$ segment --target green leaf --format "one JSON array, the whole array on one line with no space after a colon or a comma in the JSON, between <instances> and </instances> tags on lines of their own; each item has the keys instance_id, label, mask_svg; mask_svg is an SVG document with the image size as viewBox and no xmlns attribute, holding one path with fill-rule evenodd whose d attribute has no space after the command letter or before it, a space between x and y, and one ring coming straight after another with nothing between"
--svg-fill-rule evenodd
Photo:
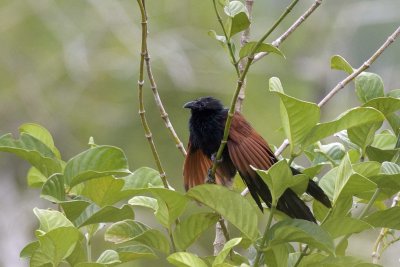
<instances>
[{"instance_id":1,"label":"green leaf","mask_svg":"<svg viewBox=\"0 0 400 267\"><path fill-rule=\"evenodd\" d=\"M163 234L157 230L151 229L142 223L131 220L125 220L113 224L107 229L104 236L106 241L112 242L117 244L129 241L136 241L155 249L159 250L165 254L169 253L169 242Z\"/></svg>"},{"instance_id":2,"label":"green leaf","mask_svg":"<svg viewBox=\"0 0 400 267\"><path fill-rule=\"evenodd\" d=\"M295 219L288 219L279 222L272 226L269 232L268 237L268 246L273 246L290 242L299 242L307 244L311 247L317 248L327 252L334 255L334 244L332 239L328 233L316 224L308 221Z\"/></svg>"},{"instance_id":3,"label":"green leaf","mask_svg":"<svg viewBox=\"0 0 400 267\"><path fill-rule=\"evenodd\" d=\"M171 227L170 226L170 220L168 212L168 208L166 204L163 200L150 197L142 196L136 196L131 199L127 202L131 205L136 206L140 206L152 209L157 219L161 224L167 228Z\"/></svg>"},{"instance_id":4,"label":"green leaf","mask_svg":"<svg viewBox=\"0 0 400 267\"><path fill-rule=\"evenodd\" d=\"M158 203L159 209L165 206L166 210L162 213L167 213L168 217L168 223L167 227L173 223L183 212L188 202L188 200L185 195L179 192L163 188L150 188L149 191L158 199ZM164 201L165 205L160 205L160 201Z\"/></svg>"},{"instance_id":5,"label":"green leaf","mask_svg":"<svg viewBox=\"0 0 400 267\"><path fill-rule=\"evenodd\" d=\"M400 100L399 98L387 97L379 97L370 100L364 104L363 103L363 107L371 107L376 109L386 116L400 110Z\"/></svg>"},{"instance_id":6,"label":"green leaf","mask_svg":"<svg viewBox=\"0 0 400 267\"><path fill-rule=\"evenodd\" d=\"M331 69L341 70L346 72L349 74L353 73L353 69L351 65L342 57L339 55L335 55L331 57Z\"/></svg>"},{"instance_id":7,"label":"green leaf","mask_svg":"<svg viewBox=\"0 0 400 267\"><path fill-rule=\"evenodd\" d=\"M358 107L349 110L342 114L336 119L330 122L322 123L317 124L311 131L305 141L305 145L311 144L326 137L330 136L340 131L354 127L359 126L370 123L376 123L380 122L384 120L384 116L380 112L373 108L367 107Z\"/></svg>"},{"instance_id":8,"label":"green leaf","mask_svg":"<svg viewBox=\"0 0 400 267\"><path fill-rule=\"evenodd\" d=\"M117 244L129 241L142 234L150 228L139 222L133 221L135 220L128 220L130 219L118 222L117 222L111 225L106 231L104 237L105 235L105 240Z\"/></svg>"},{"instance_id":9,"label":"green leaf","mask_svg":"<svg viewBox=\"0 0 400 267\"><path fill-rule=\"evenodd\" d=\"M182 267L194 267L192 266L201 267L207 267L208 265L196 255L186 252L176 252L167 257L167 261L173 265L175 266Z\"/></svg>"},{"instance_id":10,"label":"green leaf","mask_svg":"<svg viewBox=\"0 0 400 267\"><path fill-rule=\"evenodd\" d=\"M281 83L277 77L272 77L269 81L269 91L277 93L280 98L280 113L284 131L286 136L289 140L291 148L291 152L293 152L295 146L300 145L304 142L312 128L316 125L320 118L320 110L318 106L314 103L303 101L289 96L284 94Z\"/></svg>"},{"instance_id":11,"label":"green leaf","mask_svg":"<svg viewBox=\"0 0 400 267\"><path fill-rule=\"evenodd\" d=\"M227 33L228 37L230 38L236 34L246 29L250 26L250 21L248 17L247 10L243 3L239 1L232 1L224 7L224 10L228 18L225 24L225 26Z\"/></svg>"},{"instance_id":12,"label":"green leaf","mask_svg":"<svg viewBox=\"0 0 400 267\"><path fill-rule=\"evenodd\" d=\"M375 133L381 126L383 122L382 120L381 122L373 123L351 128L347 130L348 136L351 141L355 144L356 144L361 148L363 156L365 153L366 147L370 145L373 141L374 139Z\"/></svg>"},{"instance_id":13,"label":"green leaf","mask_svg":"<svg viewBox=\"0 0 400 267\"><path fill-rule=\"evenodd\" d=\"M400 230L400 207L394 207L384 210L375 212L363 219L365 221L375 227L384 228L388 228L393 229Z\"/></svg>"},{"instance_id":14,"label":"green leaf","mask_svg":"<svg viewBox=\"0 0 400 267\"><path fill-rule=\"evenodd\" d=\"M278 200L282 195L288 188L297 186L300 183L304 184L303 188L306 189L308 182L308 177L304 175L303 178L298 179L299 176L294 177L290 168L286 160L281 160L273 165L273 166L266 171L253 168L261 177L266 183L271 193L272 199L272 205L276 205L278 202Z\"/></svg>"},{"instance_id":15,"label":"green leaf","mask_svg":"<svg viewBox=\"0 0 400 267\"><path fill-rule=\"evenodd\" d=\"M366 149L366 153L369 159L369 160L374 161L380 162L391 161L398 151L398 149L387 149L385 150L377 148L372 146L368 146Z\"/></svg>"},{"instance_id":16,"label":"green leaf","mask_svg":"<svg viewBox=\"0 0 400 267\"><path fill-rule=\"evenodd\" d=\"M354 218L348 217L338 217L340 218L335 218L327 220L321 227L326 231L335 239L335 238L349 234L358 233L368 229L371 229L373 227L371 225L363 221ZM337 226L340 225L340 227Z\"/></svg>"},{"instance_id":17,"label":"green leaf","mask_svg":"<svg viewBox=\"0 0 400 267\"><path fill-rule=\"evenodd\" d=\"M61 212L53 210L47 210L35 208L32 210L38 219L40 224L39 230L45 233L46 233L54 229L62 227L73 227L73 226L72 222L67 219Z\"/></svg>"},{"instance_id":18,"label":"green leaf","mask_svg":"<svg viewBox=\"0 0 400 267\"><path fill-rule=\"evenodd\" d=\"M112 205L116 203L122 199L120 198L126 196L120 192L124 186L125 182L123 179L116 178L112 176L106 176L99 178L86 181L84 188L81 194L85 196L97 204L98 206L103 207L108 205Z\"/></svg>"},{"instance_id":19,"label":"green leaf","mask_svg":"<svg viewBox=\"0 0 400 267\"><path fill-rule=\"evenodd\" d=\"M61 159L60 153L58 149L56 148L52 137L50 133L47 129L40 125L32 123L25 123L19 127L19 132L21 133L25 133L30 135L37 139L47 146L54 154L58 159Z\"/></svg>"},{"instance_id":20,"label":"green leaf","mask_svg":"<svg viewBox=\"0 0 400 267\"><path fill-rule=\"evenodd\" d=\"M233 247L239 245L242 240L242 238L233 238L225 243L224 247L222 249L216 257L212 265L212 267L214 267L218 265L223 263L231 250L232 250Z\"/></svg>"},{"instance_id":21,"label":"green leaf","mask_svg":"<svg viewBox=\"0 0 400 267\"><path fill-rule=\"evenodd\" d=\"M130 193L138 193L143 191L143 189L146 189L150 187L158 187L163 188L163 184L159 174L157 171L151 168L145 167L143 167L136 170L136 171L129 175L121 178L125 181L124 188L123 186L122 193L127 193L123 191L126 191Z\"/></svg>"},{"instance_id":22,"label":"green leaf","mask_svg":"<svg viewBox=\"0 0 400 267\"><path fill-rule=\"evenodd\" d=\"M20 258L30 258L35 251L40 247L40 243L37 241L35 241L28 244L21 250L20 254Z\"/></svg>"},{"instance_id":23,"label":"green leaf","mask_svg":"<svg viewBox=\"0 0 400 267\"><path fill-rule=\"evenodd\" d=\"M379 97L383 97L384 95L384 87L383 82L380 76L374 73L364 72L363 72L355 78L355 86L356 92L358 97L362 103L365 103L372 99Z\"/></svg>"},{"instance_id":24,"label":"green leaf","mask_svg":"<svg viewBox=\"0 0 400 267\"><path fill-rule=\"evenodd\" d=\"M249 42L242 47L239 52L239 58L241 59L257 53L263 52L272 53L279 55L285 58L285 56L280 49L279 49L271 44L267 43L261 43L257 48L257 42Z\"/></svg>"},{"instance_id":25,"label":"green leaf","mask_svg":"<svg viewBox=\"0 0 400 267\"><path fill-rule=\"evenodd\" d=\"M75 246L74 250L73 251L66 259L66 260L71 266L75 266L80 263L87 261L86 244L86 238L82 235L84 234L80 234L80 239Z\"/></svg>"},{"instance_id":26,"label":"green leaf","mask_svg":"<svg viewBox=\"0 0 400 267\"><path fill-rule=\"evenodd\" d=\"M198 213L190 215L187 219L181 221L176 227L173 233L174 240L176 245L181 251L186 249L199 238L200 235L211 226L218 222L219 218L220 218L218 214L214 213Z\"/></svg>"},{"instance_id":27,"label":"green leaf","mask_svg":"<svg viewBox=\"0 0 400 267\"><path fill-rule=\"evenodd\" d=\"M338 168L337 173L337 177L335 181L335 190L333 196L333 202L335 203L340 197L357 195L357 194L369 191L372 191L376 189L376 184L371 181L365 177L359 174L353 172L350 160L347 154Z\"/></svg>"},{"instance_id":28,"label":"green leaf","mask_svg":"<svg viewBox=\"0 0 400 267\"><path fill-rule=\"evenodd\" d=\"M209 36L214 39L217 40L222 47L226 48L226 40L225 36L219 35L213 30L209 30L208 33Z\"/></svg>"},{"instance_id":29,"label":"green leaf","mask_svg":"<svg viewBox=\"0 0 400 267\"><path fill-rule=\"evenodd\" d=\"M62 207L65 214L67 218L71 221L73 221L77 219L91 203L87 201L83 200L71 200L69 201L64 201L60 203L61 207Z\"/></svg>"},{"instance_id":30,"label":"green leaf","mask_svg":"<svg viewBox=\"0 0 400 267\"><path fill-rule=\"evenodd\" d=\"M256 239L258 235L257 226L257 221L258 221L256 213L254 209L247 199L242 197L239 193L231 191L223 186L206 184L194 187L188 191L187 196L196 200L202 203L221 214L224 218L237 228L247 237L252 240ZM224 201L221 201L221 196L223 196Z\"/></svg>"},{"instance_id":31,"label":"green leaf","mask_svg":"<svg viewBox=\"0 0 400 267\"><path fill-rule=\"evenodd\" d=\"M376 135L375 134L374 140L372 144L373 147L378 148L384 150L388 150L395 149L395 147L397 142L397 138L392 132L388 131L384 131L380 133Z\"/></svg>"},{"instance_id":32,"label":"green leaf","mask_svg":"<svg viewBox=\"0 0 400 267\"><path fill-rule=\"evenodd\" d=\"M139 243L135 243L135 244L123 247L119 247L115 250L118 252L119 257L122 262L126 262L135 260L140 259L153 259L157 258L157 257L154 251L150 248L149 247Z\"/></svg>"},{"instance_id":33,"label":"green leaf","mask_svg":"<svg viewBox=\"0 0 400 267\"><path fill-rule=\"evenodd\" d=\"M27 175L27 182L28 186L34 188L38 188L42 187L47 180L47 177L42 174L39 170L34 167L31 167L28 172Z\"/></svg>"},{"instance_id":34,"label":"green leaf","mask_svg":"<svg viewBox=\"0 0 400 267\"><path fill-rule=\"evenodd\" d=\"M100 255L96 262L108 265L112 264L121 263L117 252L113 250L106 250Z\"/></svg>"},{"instance_id":35,"label":"green leaf","mask_svg":"<svg viewBox=\"0 0 400 267\"><path fill-rule=\"evenodd\" d=\"M288 263L289 252L293 251L293 247L289 244L280 244L282 245L277 245L272 247L268 249L264 252L265 262L269 267L285 267L289 266Z\"/></svg>"},{"instance_id":36,"label":"green leaf","mask_svg":"<svg viewBox=\"0 0 400 267\"><path fill-rule=\"evenodd\" d=\"M107 206L100 208L94 204L90 204L85 210L75 221L75 223L79 228L87 225L99 223L115 222L120 221L126 219L134 219L134 213L132 209L129 205L123 205L120 209L112 206Z\"/></svg>"},{"instance_id":37,"label":"green leaf","mask_svg":"<svg viewBox=\"0 0 400 267\"><path fill-rule=\"evenodd\" d=\"M44 176L48 177L55 173L60 173L62 169L61 163L55 154L43 143L41 141L30 135L25 133L20 133L20 139L14 139L11 134L7 134L0 137L0 151L12 153L21 158L29 162L33 166L39 170Z\"/></svg>"},{"instance_id":38,"label":"green leaf","mask_svg":"<svg viewBox=\"0 0 400 267\"><path fill-rule=\"evenodd\" d=\"M346 154L346 150L344 146L340 143L336 142L327 144L328 145L323 145L319 142L317 142L317 148L314 149L314 153L319 154L321 154L316 157L318 160L317 162L315 159L313 163L320 164L324 164L329 163L333 165L333 166L337 166L341 161L345 155Z\"/></svg>"},{"instance_id":39,"label":"green leaf","mask_svg":"<svg viewBox=\"0 0 400 267\"><path fill-rule=\"evenodd\" d=\"M52 202L57 203L62 202L60 201L65 201L65 192L63 175L59 174L54 174L46 181L42 188L41 197Z\"/></svg>"},{"instance_id":40,"label":"green leaf","mask_svg":"<svg viewBox=\"0 0 400 267\"><path fill-rule=\"evenodd\" d=\"M44 234L38 236L38 240L40 244L40 246L37 250L32 256L33 261L35 261L35 254L38 253L43 263L48 262L53 264L53 266L58 266L62 260L66 259L74 250L75 246L79 239L79 232L76 228L72 227L59 227L54 229ZM40 264L36 266L41 266ZM32 262L31 260L31 266Z\"/></svg>"},{"instance_id":41,"label":"green leaf","mask_svg":"<svg viewBox=\"0 0 400 267\"><path fill-rule=\"evenodd\" d=\"M128 205L129 204L133 206L139 206L149 208L154 210L155 212L158 208L158 206L157 199L151 197L143 196L135 196L128 201Z\"/></svg>"},{"instance_id":42,"label":"green leaf","mask_svg":"<svg viewBox=\"0 0 400 267\"><path fill-rule=\"evenodd\" d=\"M65 168L64 175L65 183L71 187L83 182L94 178L98 178L110 175L125 175L129 174L128 165L125 155L122 150L116 147L108 146L97 146L79 154L68 161Z\"/></svg>"}]
</instances>

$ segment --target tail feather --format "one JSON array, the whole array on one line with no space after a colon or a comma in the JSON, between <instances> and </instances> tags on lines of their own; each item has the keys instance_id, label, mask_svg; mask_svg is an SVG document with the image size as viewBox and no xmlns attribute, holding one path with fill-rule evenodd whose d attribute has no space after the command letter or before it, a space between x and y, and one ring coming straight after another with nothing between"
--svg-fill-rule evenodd
<instances>
[{"instance_id":1,"label":"tail feather","mask_svg":"<svg viewBox=\"0 0 400 267\"><path fill-rule=\"evenodd\" d=\"M328 197L323 190L319 187L317 183L310 179L307 187L306 192L324 205L328 208L332 208L331 203ZM294 168L291 168L293 175L301 174L302 173Z\"/></svg>"}]
</instances>

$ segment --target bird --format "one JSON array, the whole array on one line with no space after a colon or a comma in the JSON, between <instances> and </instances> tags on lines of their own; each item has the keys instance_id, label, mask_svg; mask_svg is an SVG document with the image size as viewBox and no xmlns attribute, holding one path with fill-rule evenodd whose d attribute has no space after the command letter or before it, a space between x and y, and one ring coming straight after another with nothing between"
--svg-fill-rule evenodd
<instances>
[{"instance_id":1,"label":"bird","mask_svg":"<svg viewBox=\"0 0 400 267\"><path fill-rule=\"evenodd\" d=\"M268 187L259 175L253 170L251 165L258 169L267 170L278 161L267 142L255 130L240 112L236 111L233 116L228 138L222 154L222 158L218 163L215 178L217 184L230 185L237 171L248 189L257 206L263 211L261 200L271 207L272 197ZM188 151L184 163L183 170L184 186L186 191L195 186L205 183L208 174L223 137L225 125L228 115L228 109L224 107L220 100L207 96L186 103L183 107L191 110L191 115L189 121L189 132ZM289 188L283 194L278 201L276 208L292 218L316 222L315 218L308 206L300 199L294 191ZM331 203L328 197L315 181L310 179L306 191L325 206L331 209ZM301 173L297 169L291 168L294 175Z\"/></svg>"}]
</instances>

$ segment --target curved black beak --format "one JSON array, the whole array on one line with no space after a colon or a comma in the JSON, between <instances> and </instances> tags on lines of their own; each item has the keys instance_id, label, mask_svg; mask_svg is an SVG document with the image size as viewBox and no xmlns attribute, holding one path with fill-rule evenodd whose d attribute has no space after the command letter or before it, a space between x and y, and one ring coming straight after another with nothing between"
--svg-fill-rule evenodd
<instances>
[{"instance_id":1,"label":"curved black beak","mask_svg":"<svg viewBox=\"0 0 400 267\"><path fill-rule=\"evenodd\" d=\"M196 107L197 105L196 106L197 101L192 101L185 103L186 104L182 107L184 108L188 108L191 109Z\"/></svg>"}]
</instances>

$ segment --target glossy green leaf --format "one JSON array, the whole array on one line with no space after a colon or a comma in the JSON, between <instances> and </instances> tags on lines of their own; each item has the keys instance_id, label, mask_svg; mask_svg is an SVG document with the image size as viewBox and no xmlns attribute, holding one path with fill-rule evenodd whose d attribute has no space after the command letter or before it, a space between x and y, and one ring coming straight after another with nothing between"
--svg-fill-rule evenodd
<instances>
[{"instance_id":1,"label":"glossy green leaf","mask_svg":"<svg viewBox=\"0 0 400 267\"><path fill-rule=\"evenodd\" d=\"M226 47L226 40L225 36L221 35L219 35L213 30L209 30L208 33L209 36L214 39L218 41L221 46Z\"/></svg>"},{"instance_id":2,"label":"glossy green leaf","mask_svg":"<svg viewBox=\"0 0 400 267\"><path fill-rule=\"evenodd\" d=\"M225 24L225 26L227 33L228 37L230 38L236 34L246 29L250 26L250 20L249 20L246 8L242 2L238 1L230 1L229 4L224 7L224 10L228 18Z\"/></svg>"},{"instance_id":3,"label":"glossy green leaf","mask_svg":"<svg viewBox=\"0 0 400 267\"><path fill-rule=\"evenodd\" d=\"M40 125L32 123L24 123L26 124L22 124L19 128L19 132L21 133L25 133L30 135L37 139L47 146L47 147L51 149L51 150L58 159L61 159L60 153L58 149L56 148L52 137L50 133L47 129Z\"/></svg>"},{"instance_id":4,"label":"glossy green leaf","mask_svg":"<svg viewBox=\"0 0 400 267\"><path fill-rule=\"evenodd\" d=\"M85 210L74 222L79 228L87 225L99 223L115 222L120 221L126 219L134 219L134 213L132 209L129 205L123 205L120 209L112 206L107 206L100 208L94 204L90 204Z\"/></svg>"},{"instance_id":5,"label":"glossy green leaf","mask_svg":"<svg viewBox=\"0 0 400 267\"><path fill-rule=\"evenodd\" d=\"M125 175L129 174L128 165L125 155L122 150L116 147L108 146L97 146L81 153L69 160L66 165L64 172L65 183L71 187L83 182L94 178L98 178L110 175Z\"/></svg>"},{"instance_id":6,"label":"glossy green leaf","mask_svg":"<svg viewBox=\"0 0 400 267\"><path fill-rule=\"evenodd\" d=\"M234 248L232 247L239 245L242 240L242 238L233 238L226 242L224 246L217 256L216 257L212 265L212 267L214 267L218 265L223 263L231 250Z\"/></svg>"},{"instance_id":7,"label":"glossy green leaf","mask_svg":"<svg viewBox=\"0 0 400 267\"><path fill-rule=\"evenodd\" d=\"M48 177L55 173L60 173L62 169L61 163L55 154L51 151L52 150L39 140L34 137L30 135L25 133L20 133L20 139L14 139L11 134L7 134L0 137L0 151L12 153L21 158L29 162L33 166L39 170L44 176Z\"/></svg>"},{"instance_id":8,"label":"glossy green leaf","mask_svg":"<svg viewBox=\"0 0 400 267\"><path fill-rule=\"evenodd\" d=\"M73 226L72 222L67 219L61 212L53 210L47 210L35 208L32 210L38 219L40 224L39 230L46 233L54 229L61 227L73 227Z\"/></svg>"},{"instance_id":9,"label":"glossy green leaf","mask_svg":"<svg viewBox=\"0 0 400 267\"><path fill-rule=\"evenodd\" d=\"M141 192L145 189L151 187L159 187L163 188L163 184L159 174L156 170L147 167L143 167L138 169L131 174L122 178L125 182L122 192L123 194L128 193L137 193Z\"/></svg>"},{"instance_id":10,"label":"glossy green leaf","mask_svg":"<svg viewBox=\"0 0 400 267\"><path fill-rule=\"evenodd\" d=\"M398 151L398 149L385 149L385 150L377 148L372 146L368 146L366 149L366 153L369 159L369 160L374 161L380 162L391 161Z\"/></svg>"},{"instance_id":11,"label":"glossy green leaf","mask_svg":"<svg viewBox=\"0 0 400 267\"><path fill-rule=\"evenodd\" d=\"M320 110L318 106L314 103L303 101L287 95L283 92L282 86L278 78L272 77L269 81L269 91L277 93L280 98L280 112L284 131L286 136L290 140L291 151L293 152L295 146L300 145L304 142L312 128L317 124L320 118Z\"/></svg>"},{"instance_id":12,"label":"glossy green leaf","mask_svg":"<svg viewBox=\"0 0 400 267\"><path fill-rule=\"evenodd\" d=\"M351 128L347 130L348 136L351 141L352 142L360 147L364 156L366 148L366 147L372 144L372 143L374 139L375 133L381 126L383 122L383 121L379 122L378 122L355 127Z\"/></svg>"},{"instance_id":13,"label":"glossy green leaf","mask_svg":"<svg viewBox=\"0 0 400 267\"><path fill-rule=\"evenodd\" d=\"M165 207L167 210L168 218L168 222L170 226L180 215L181 215L185 208L189 200L190 199L187 199L185 195L177 191L175 191L163 188L150 188L149 190L158 200L159 210L162 206L160 204L160 200L164 202L165 202Z\"/></svg>"},{"instance_id":14,"label":"glossy green leaf","mask_svg":"<svg viewBox=\"0 0 400 267\"><path fill-rule=\"evenodd\" d=\"M34 188L38 188L42 187L47 180L47 177L42 174L37 168L33 167L31 167L28 172L27 175L27 182L28 186Z\"/></svg>"},{"instance_id":15,"label":"glossy green leaf","mask_svg":"<svg viewBox=\"0 0 400 267\"><path fill-rule=\"evenodd\" d=\"M153 259L157 258L157 257L154 251L149 247L139 243L134 243L134 244L127 246L123 247L119 247L115 250L118 252L119 257L122 262L126 262L135 260L140 259Z\"/></svg>"},{"instance_id":16,"label":"glossy green leaf","mask_svg":"<svg viewBox=\"0 0 400 267\"><path fill-rule=\"evenodd\" d=\"M106 250L100 255L96 262L99 263L105 264L107 265L121 263L119 256L117 252L113 250Z\"/></svg>"},{"instance_id":17,"label":"glossy green leaf","mask_svg":"<svg viewBox=\"0 0 400 267\"><path fill-rule=\"evenodd\" d=\"M187 218L179 223L176 227L173 233L174 238L176 246L181 250L185 250L193 243L198 239L203 232L216 223L217 223L220 217L217 213L197 213L191 215Z\"/></svg>"},{"instance_id":18,"label":"glossy green leaf","mask_svg":"<svg viewBox=\"0 0 400 267\"><path fill-rule=\"evenodd\" d=\"M300 176L293 176L290 168L286 160L281 160L273 165L273 166L266 171L253 168L260 176L266 183L271 193L272 199L272 203L276 205L278 202L278 200L286 190L291 187L294 187L300 184L300 183L304 185L301 187L305 190L307 186L308 182L308 177L304 175L300 179Z\"/></svg>"},{"instance_id":19,"label":"glossy green leaf","mask_svg":"<svg viewBox=\"0 0 400 267\"><path fill-rule=\"evenodd\" d=\"M347 154L338 168L337 172L337 176L335 180L335 188L333 196L333 202L335 203L340 197L345 196L351 196L356 195L363 192L372 191L376 188L376 184L371 181L365 177L359 174L355 173L352 169L350 160Z\"/></svg>"},{"instance_id":20,"label":"glossy green leaf","mask_svg":"<svg viewBox=\"0 0 400 267\"><path fill-rule=\"evenodd\" d=\"M331 69L341 70L346 72L349 74L353 73L353 69L351 65L342 57L339 55L335 55L331 57Z\"/></svg>"},{"instance_id":21,"label":"glossy green leaf","mask_svg":"<svg viewBox=\"0 0 400 267\"><path fill-rule=\"evenodd\" d=\"M143 196L135 196L128 201L128 205L129 204L133 206L139 206L149 208L154 210L155 212L158 208L158 206L157 199L151 197Z\"/></svg>"},{"instance_id":22,"label":"glossy green leaf","mask_svg":"<svg viewBox=\"0 0 400 267\"><path fill-rule=\"evenodd\" d=\"M114 204L121 200L121 196L122 197L126 196L122 194L121 191L124 186L125 182L123 179L116 178L112 176L103 177L86 181L84 188L81 194L85 196L101 207Z\"/></svg>"},{"instance_id":23,"label":"glossy green leaf","mask_svg":"<svg viewBox=\"0 0 400 267\"><path fill-rule=\"evenodd\" d=\"M375 135L374 138L373 143L370 145L372 146L379 149L384 150L388 150L395 149L397 138L392 132L388 131L384 131L380 133Z\"/></svg>"},{"instance_id":24,"label":"glossy green leaf","mask_svg":"<svg viewBox=\"0 0 400 267\"><path fill-rule=\"evenodd\" d=\"M192 266L201 267L207 267L208 265L201 259L198 256L191 253L185 252L176 252L167 257L167 261L173 265L179 267L194 267Z\"/></svg>"},{"instance_id":25,"label":"glossy green leaf","mask_svg":"<svg viewBox=\"0 0 400 267\"><path fill-rule=\"evenodd\" d=\"M53 266L57 266L72 253L79 239L79 232L76 228L72 227L59 227L53 229L46 233L38 236L38 240L40 244L40 246L35 252L32 256L31 265L33 260L35 262L35 255L37 252L41 259L45 258L48 262L53 264Z\"/></svg>"},{"instance_id":26,"label":"glossy green leaf","mask_svg":"<svg viewBox=\"0 0 400 267\"><path fill-rule=\"evenodd\" d=\"M334 244L332 239L330 235L324 230L316 224L308 221L295 219L288 219L279 222L273 225L270 230L268 236L268 246L272 246L282 244L289 242L299 242L307 244L311 247L317 248L327 252L334 255Z\"/></svg>"},{"instance_id":27,"label":"glossy green leaf","mask_svg":"<svg viewBox=\"0 0 400 267\"><path fill-rule=\"evenodd\" d=\"M142 234L150 228L139 222L132 220L127 219L127 220L117 222L111 225L106 231L104 236L106 241L112 242L117 244L129 241Z\"/></svg>"},{"instance_id":28,"label":"glossy green leaf","mask_svg":"<svg viewBox=\"0 0 400 267\"><path fill-rule=\"evenodd\" d=\"M320 154L318 158L318 161L313 160L315 161L312 163L319 164L331 163L333 166L337 166L341 161L345 155L346 151L345 147L340 143L337 142L331 143L324 145L319 142L317 142L317 148L314 149L314 153Z\"/></svg>"},{"instance_id":29,"label":"glossy green leaf","mask_svg":"<svg viewBox=\"0 0 400 267\"><path fill-rule=\"evenodd\" d=\"M400 207L392 207L385 210L379 211L377 211L371 214L365 218L363 220L375 227L384 228L388 228L393 229L400 230Z\"/></svg>"},{"instance_id":30,"label":"glossy green leaf","mask_svg":"<svg viewBox=\"0 0 400 267\"><path fill-rule=\"evenodd\" d=\"M77 199L79 200L75 200L65 201L61 202L60 204L67 218L71 221L73 221L77 219L91 203L87 201Z\"/></svg>"},{"instance_id":31,"label":"glossy green leaf","mask_svg":"<svg viewBox=\"0 0 400 267\"><path fill-rule=\"evenodd\" d=\"M358 126L371 123L377 123L383 121L384 117L382 113L373 108L367 107L358 107L349 110L342 114L336 119L330 122L322 123L317 124L312 130L308 136L305 141L305 145L310 144L329 136L333 135L333 134L343 130Z\"/></svg>"},{"instance_id":32,"label":"glossy green leaf","mask_svg":"<svg viewBox=\"0 0 400 267\"><path fill-rule=\"evenodd\" d=\"M38 241L34 241L34 242L29 243L21 250L20 254L20 258L30 258L36 250L40 247L40 243Z\"/></svg>"},{"instance_id":33,"label":"glossy green leaf","mask_svg":"<svg viewBox=\"0 0 400 267\"><path fill-rule=\"evenodd\" d=\"M58 203L62 201L65 201L65 192L63 175L59 174L54 174L46 181L42 188L41 195L41 197L52 202Z\"/></svg>"},{"instance_id":34,"label":"glossy green leaf","mask_svg":"<svg viewBox=\"0 0 400 267\"><path fill-rule=\"evenodd\" d=\"M383 82L380 76L374 73L364 72L363 72L355 78L355 87L357 95L359 99L362 103L366 103L372 99L385 96L384 95L384 87Z\"/></svg>"},{"instance_id":35,"label":"glossy green leaf","mask_svg":"<svg viewBox=\"0 0 400 267\"><path fill-rule=\"evenodd\" d=\"M280 49L279 49L271 44L267 43L261 43L257 48L257 42L249 42L242 47L239 52L239 58L241 59L257 53L263 52L272 53L279 55L285 58L285 56Z\"/></svg>"},{"instance_id":36,"label":"glossy green leaf","mask_svg":"<svg viewBox=\"0 0 400 267\"><path fill-rule=\"evenodd\" d=\"M372 226L364 221L349 217L338 217L340 218L335 218L327 220L321 227L330 234L332 238L335 238L349 234L358 233L368 229L372 229Z\"/></svg>"},{"instance_id":37,"label":"glossy green leaf","mask_svg":"<svg viewBox=\"0 0 400 267\"><path fill-rule=\"evenodd\" d=\"M266 263L268 267L287 267L288 265L288 261L289 253L293 251L294 251L290 244L280 244L282 245L277 245L272 247L268 249L264 252L265 262Z\"/></svg>"},{"instance_id":38,"label":"glossy green leaf","mask_svg":"<svg viewBox=\"0 0 400 267\"><path fill-rule=\"evenodd\" d=\"M237 228L248 238L252 240L256 239L258 235L257 226L257 216L254 209L247 199L242 197L239 193L231 191L223 186L206 184L194 187L188 191L187 196L196 200L202 203L221 214L224 218ZM223 196L224 201L221 201L221 196Z\"/></svg>"}]
</instances>

